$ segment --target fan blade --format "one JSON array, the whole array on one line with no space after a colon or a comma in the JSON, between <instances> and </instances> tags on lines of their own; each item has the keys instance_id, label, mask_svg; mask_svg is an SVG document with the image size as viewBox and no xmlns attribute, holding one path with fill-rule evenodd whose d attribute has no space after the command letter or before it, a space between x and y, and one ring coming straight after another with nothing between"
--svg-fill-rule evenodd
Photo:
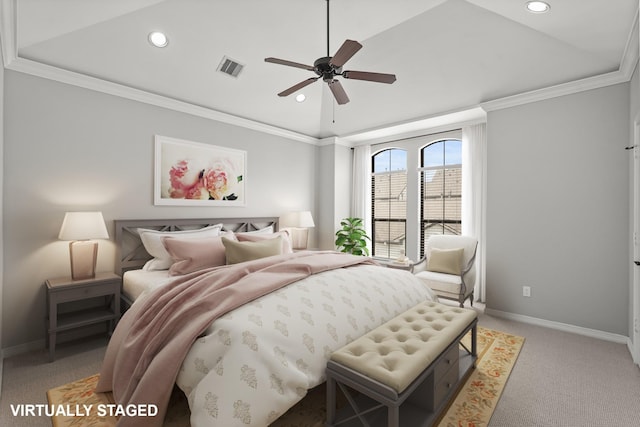
<instances>
[{"instance_id":1,"label":"fan blade","mask_svg":"<svg viewBox=\"0 0 640 427\"><path fill-rule=\"evenodd\" d=\"M343 78L369 81L382 83L393 84L396 80L396 76L393 74L376 73L372 72L350 71L344 71L342 74Z\"/></svg>"},{"instance_id":2,"label":"fan blade","mask_svg":"<svg viewBox=\"0 0 640 427\"><path fill-rule=\"evenodd\" d=\"M270 57L266 58L265 57L265 62L288 66L305 69L306 70L310 71L314 71L314 67L312 66L307 65L291 61L276 58Z\"/></svg>"},{"instance_id":3,"label":"fan blade","mask_svg":"<svg viewBox=\"0 0 640 427\"><path fill-rule=\"evenodd\" d=\"M287 96L312 83L316 81L319 77L315 77L317 78L310 78L303 81L279 93L278 92L278 96L283 97Z\"/></svg>"},{"instance_id":4,"label":"fan blade","mask_svg":"<svg viewBox=\"0 0 640 427\"><path fill-rule=\"evenodd\" d=\"M362 45L356 41L350 40L347 39L341 46L335 54L331 59L330 64L338 68L343 66L356 52L362 48Z\"/></svg>"},{"instance_id":5,"label":"fan blade","mask_svg":"<svg viewBox=\"0 0 640 427\"><path fill-rule=\"evenodd\" d=\"M349 99L344 89L339 81L334 79L335 80L328 81L327 83L337 102L341 105L348 103Z\"/></svg>"}]
</instances>

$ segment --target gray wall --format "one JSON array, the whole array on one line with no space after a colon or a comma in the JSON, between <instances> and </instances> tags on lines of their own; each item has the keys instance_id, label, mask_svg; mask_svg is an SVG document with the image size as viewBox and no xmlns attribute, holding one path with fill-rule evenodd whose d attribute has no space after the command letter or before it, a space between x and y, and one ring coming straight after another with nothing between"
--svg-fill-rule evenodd
<instances>
[{"instance_id":1,"label":"gray wall","mask_svg":"<svg viewBox=\"0 0 640 427\"><path fill-rule=\"evenodd\" d=\"M629 153L623 149L630 141L629 104L630 85L626 83L488 113L487 134L488 141L486 259L487 308L629 336L629 164ZM522 286L531 286L531 298L522 297Z\"/></svg>"},{"instance_id":2,"label":"gray wall","mask_svg":"<svg viewBox=\"0 0 640 427\"><path fill-rule=\"evenodd\" d=\"M319 149L319 168L317 192L318 196L317 202L319 215L318 228L324 231L318 235L318 248L326 250L335 249L335 233L340 226L341 219L351 216L350 205L352 186L352 150L347 147L336 142L335 138L327 138Z\"/></svg>"},{"instance_id":3,"label":"gray wall","mask_svg":"<svg viewBox=\"0 0 640 427\"><path fill-rule=\"evenodd\" d=\"M42 345L45 332L45 294L43 283L47 278L69 275L68 245L56 239L65 212L69 210L102 210L111 236L113 219L141 218L275 216L291 210L315 210L316 164L318 147L279 137L14 72L7 71L5 75L4 208L4 279L2 347L17 350ZM154 134L247 150L247 207L157 207L153 205L153 146ZM115 250L111 241L100 241L98 271L112 271Z\"/></svg>"},{"instance_id":4,"label":"gray wall","mask_svg":"<svg viewBox=\"0 0 640 427\"><path fill-rule=\"evenodd\" d=\"M316 218L313 247L332 248L336 223L348 213L350 149L339 145L315 146L9 71L5 73L4 185L4 251L2 347L16 351L43 344L45 307L44 279L69 274L68 245L56 239L65 210L102 209L111 232L113 218L139 218L278 215L289 210L310 209ZM629 114L638 109L638 100L628 95L637 84L637 75L633 82L488 113L487 288L488 308L629 336L629 158L623 147L631 140ZM153 207L153 134L248 150L248 205L243 208ZM99 271L113 269L114 247L110 241L100 241ZM532 298L521 297L523 285L532 286Z\"/></svg>"},{"instance_id":5,"label":"gray wall","mask_svg":"<svg viewBox=\"0 0 640 427\"><path fill-rule=\"evenodd\" d=\"M4 68L4 62L2 52L2 48L0 45L0 165L2 165L2 171L0 171L0 344L2 344L3 310L3 257L4 259L3 250L4 245L3 240L3 229L2 225L3 221L3 177L4 163L3 159L4 149ZM0 392L1 394L2 388L3 356L2 346L0 345Z\"/></svg>"},{"instance_id":6,"label":"gray wall","mask_svg":"<svg viewBox=\"0 0 640 427\"><path fill-rule=\"evenodd\" d=\"M635 121L640 119L640 74L637 65L630 82L630 113L629 111L630 124L629 128L630 132L630 145L636 144L634 132ZM629 288L630 295L629 302L629 334L632 340L636 340L633 333L634 313L634 308L633 303L634 299L640 305L640 299L637 294L637 291L633 289L634 284L633 269L639 267L635 267L630 261L628 264L630 281ZM631 203L629 209L630 214L629 227L629 246L630 256L633 256L633 240L634 220L633 216L634 212L633 205L633 185L630 185L629 199ZM629 157L629 183L633 182L634 177L633 162L633 156L630 152Z\"/></svg>"}]
</instances>

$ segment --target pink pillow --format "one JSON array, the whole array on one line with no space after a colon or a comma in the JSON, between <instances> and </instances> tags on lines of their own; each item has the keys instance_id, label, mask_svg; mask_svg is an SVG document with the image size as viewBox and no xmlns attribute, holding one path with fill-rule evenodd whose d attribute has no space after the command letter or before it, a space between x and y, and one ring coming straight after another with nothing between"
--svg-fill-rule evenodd
<instances>
[{"instance_id":1,"label":"pink pillow","mask_svg":"<svg viewBox=\"0 0 640 427\"><path fill-rule=\"evenodd\" d=\"M255 242L264 240L277 238L278 236L282 236L283 245L282 246L282 253L291 253L293 252L291 239L288 231L284 230L279 232L271 233L236 233L235 235L238 241L242 242L245 241Z\"/></svg>"},{"instance_id":2,"label":"pink pillow","mask_svg":"<svg viewBox=\"0 0 640 427\"><path fill-rule=\"evenodd\" d=\"M219 236L197 239L183 239L175 237L163 237L162 242L174 262L169 269L169 275L173 276L186 274L207 268L225 265L226 259L225 248L221 240L223 236L233 240L237 240L232 233L225 233Z\"/></svg>"}]
</instances>

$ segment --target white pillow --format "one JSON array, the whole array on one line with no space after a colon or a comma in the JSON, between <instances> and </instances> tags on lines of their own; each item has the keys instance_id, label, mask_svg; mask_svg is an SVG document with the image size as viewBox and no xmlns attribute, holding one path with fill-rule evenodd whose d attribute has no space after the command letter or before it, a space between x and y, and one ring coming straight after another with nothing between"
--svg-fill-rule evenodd
<instances>
[{"instance_id":1,"label":"white pillow","mask_svg":"<svg viewBox=\"0 0 640 427\"><path fill-rule=\"evenodd\" d=\"M170 268L173 262L171 256L167 251L162 242L162 237L179 237L183 239L211 237L220 235L223 225L222 223L194 230L171 231L171 232L140 228L136 229L146 250L153 258L143 266L143 270L149 271L158 270L166 270Z\"/></svg>"},{"instance_id":2,"label":"white pillow","mask_svg":"<svg viewBox=\"0 0 640 427\"><path fill-rule=\"evenodd\" d=\"M274 233L274 226L272 225L257 230L245 232L240 232L235 234L269 234Z\"/></svg>"}]
</instances>

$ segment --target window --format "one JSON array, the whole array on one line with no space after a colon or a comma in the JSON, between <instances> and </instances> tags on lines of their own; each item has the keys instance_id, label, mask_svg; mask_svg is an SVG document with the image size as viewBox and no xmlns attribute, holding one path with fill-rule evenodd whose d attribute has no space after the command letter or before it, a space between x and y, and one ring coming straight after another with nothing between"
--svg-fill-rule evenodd
<instances>
[{"instance_id":1,"label":"window","mask_svg":"<svg viewBox=\"0 0 640 427\"><path fill-rule=\"evenodd\" d=\"M372 156L372 255L378 257L395 258L405 253L406 227L406 217L407 205L406 201L407 181L407 152L401 149L393 148L381 151Z\"/></svg>"},{"instance_id":2,"label":"window","mask_svg":"<svg viewBox=\"0 0 640 427\"><path fill-rule=\"evenodd\" d=\"M447 139L434 142L424 147L421 151L421 214L420 257L424 256L424 244L430 235L447 234L461 235L462 168L462 141L455 139Z\"/></svg>"}]
</instances>

